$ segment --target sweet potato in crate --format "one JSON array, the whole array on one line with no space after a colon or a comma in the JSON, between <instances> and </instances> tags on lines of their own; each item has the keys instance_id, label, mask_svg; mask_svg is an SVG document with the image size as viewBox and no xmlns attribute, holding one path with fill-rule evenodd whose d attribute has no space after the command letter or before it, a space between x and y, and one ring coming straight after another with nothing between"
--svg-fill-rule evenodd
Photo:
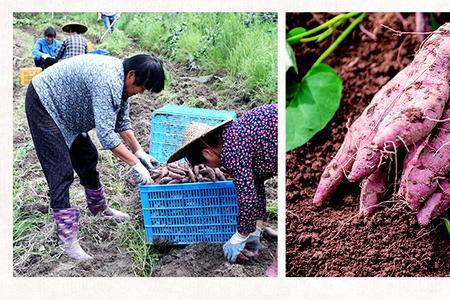
<instances>
[{"instance_id":1,"label":"sweet potato in crate","mask_svg":"<svg viewBox=\"0 0 450 300\"><path fill-rule=\"evenodd\" d=\"M159 169L151 172L153 178L157 184L140 186L140 191L146 236L150 244L160 241L181 245L204 242L217 243L226 242L235 232L237 228L237 218L238 202L236 190L232 181L227 181L227 176L222 174L219 169L215 170L219 176L205 176L212 171L203 165L191 169L187 165L175 163L163 166ZM150 143L150 154L163 163L167 161L168 157L181 146L185 127L194 122L200 122L215 125L230 118L235 119L237 115L233 112L194 108L183 106L168 105L154 111L152 117L152 129ZM176 176L170 181L167 176L171 174ZM177 174L173 167L179 168L179 173ZM204 174L194 172L204 170ZM212 177L212 182L206 182ZM183 175L181 169L185 170Z\"/></svg>"}]
</instances>

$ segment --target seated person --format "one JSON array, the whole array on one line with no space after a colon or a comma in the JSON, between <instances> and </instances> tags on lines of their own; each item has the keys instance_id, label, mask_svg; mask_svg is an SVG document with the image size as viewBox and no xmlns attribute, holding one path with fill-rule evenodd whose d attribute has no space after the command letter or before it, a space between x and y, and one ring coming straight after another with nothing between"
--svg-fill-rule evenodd
<instances>
[{"instance_id":1,"label":"seated person","mask_svg":"<svg viewBox=\"0 0 450 300\"><path fill-rule=\"evenodd\" d=\"M34 62L36 67L40 67L43 69L47 68L57 62L56 58L56 52L61 43L60 41L56 39L56 32L54 28L50 26L45 30L44 34L44 38L39 38L33 48L32 53L34 56Z\"/></svg>"}]
</instances>

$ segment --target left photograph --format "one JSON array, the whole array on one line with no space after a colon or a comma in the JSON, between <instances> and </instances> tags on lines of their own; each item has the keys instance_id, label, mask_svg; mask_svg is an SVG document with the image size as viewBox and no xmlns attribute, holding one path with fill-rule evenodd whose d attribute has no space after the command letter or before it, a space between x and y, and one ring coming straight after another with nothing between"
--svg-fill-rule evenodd
<instances>
[{"instance_id":1,"label":"left photograph","mask_svg":"<svg viewBox=\"0 0 450 300\"><path fill-rule=\"evenodd\" d=\"M81 13L48 13L13 13L13 102L14 106L13 169L13 275L21 277L61 276L66 277L153 276L166 277L277 277L277 152L278 145L277 62L277 13L125 13L115 12Z\"/></svg>"}]
</instances>

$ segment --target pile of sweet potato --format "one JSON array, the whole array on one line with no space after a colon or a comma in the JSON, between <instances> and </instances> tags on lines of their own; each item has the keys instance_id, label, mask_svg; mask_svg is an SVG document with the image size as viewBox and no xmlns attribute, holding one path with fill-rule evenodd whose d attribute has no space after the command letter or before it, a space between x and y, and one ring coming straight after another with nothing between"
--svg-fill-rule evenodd
<instances>
[{"instance_id":1,"label":"pile of sweet potato","mask_svg":"<svg viewBox=\"0 0 450 300\"><path fill-rule=\"evenodd\" d=\"M369 215L373 213L379 203L385 196L385 192L391 184L398 187L396 194L397 198L404 199L413 210L417 212L417 218L420 224L425 225L435 218L446 212L450 206L450 108L449 93L450 71L450 23L446 23L434 32L424 41L411 64L401 71L378 92L359 118L351 125L341 147L334 158L325 169L320 180L313 202L319 205L328 200L345 179L354 182L362 181L360 204L360 213ZM400 159L402 150L407 152L402 168L394 164ZM402 173L388 178L387 174L398 168Z\"/></svg>"},{"instance_id":2,"label":"pile of sweet potato","mask_svg":"<svg viewBox=\"0 0 450 300\"><path fill-rule=\"evenodd\" d=\"M211 168L203 164L192 166L194 167L189 166L188 164L175 162L175 163L166 164L162 165L158 168L150 171L150 175L155 184L171 184L182 183L205 182L212 182L219 181L232 180L232 177L225 172L218 168Z\"/></svg>"}]
</instances>

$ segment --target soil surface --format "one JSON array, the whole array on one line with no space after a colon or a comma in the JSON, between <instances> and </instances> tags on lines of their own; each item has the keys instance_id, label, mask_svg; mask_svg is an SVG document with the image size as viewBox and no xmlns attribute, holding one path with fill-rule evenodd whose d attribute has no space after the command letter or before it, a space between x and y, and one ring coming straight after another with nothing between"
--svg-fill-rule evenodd
<instances>
[{"instance_id":1,"label":"soil surface","mask_svg":"<svg viewBox=\"0 0 450 300\"><path fill-rule=\"evenodd\" d=\"M277 245L276 241L262 238L261 243L261 247L259 256L248 262L240 262L236 264L231 264L225 261L223 255L222 244L196 244L170 250L168 254L164 256L154 270L153 276L166 277L216 277L220 276L231 277L260 277L265 276L266 269L272 264L273 260L277 253Z\"/></svg>"},{"instance_id":2,"label":"soil surface","mask_svg":"<svg viewBox=\"0 0 450 300\"><path fill-rule=\"evenodd\" d=\"M15 168L23 172L22 177L27 178L28 184L32 186L28 194L16 196L20 199L32 197L32 203L18 203L21 213L28 213L43 221L29 234L30 240L17 242L26 252L15 251L14 256L14 276L88 276L92 277L113 276L136 276L132 268L133 262L121 238L115 235L116 224L103 218L94 217L87 211L82 189L76 177L70 191L72 205L80 208L80 244L96 260L88 262L77 263L62 255L62 251L58 246L57 238L50 213L46 186L31 139L24 112L24 103L26 88L18 84L19 68L33 66L31 51L28 47L30 38L36 40L40 34L30 27L14 28L13 66L14 70L14 148L30 147L23 161L15 162ZM137 139L143 143L144 150L148 150L148 139L151 128L151 114L153 110L168 104L186 105L204 108L234 110L238 115L260 104L257 100L247 98L243 92L234 90L220 91L226 94L219 96L213 86L220 80L220 75L212 74L203 74L199 68L193 69L190 63L175 65L165 61L165 67L171 74L170 86L156 97L147 93L130 98L130 116ZM272 258L276 253L277 245L276 241L263 241L263 247L259 258L244 265L240 264L231 265L224 260L221 244L196 244L185 247L173 248L161 253L154 276L263 276L266 269L272 262ZM143 224L138 187L133 182L133 178L123 164L116 169L112 169L108 161L100 159L98 169L103 178L113 178L111 185L105 184L110 203L115 203L115 207L129 213L133 222ZM276 201L276 180L271 180L267 186L267 201ZM114 192L116 180L123 180L124 191L118 197ZM130 52L136 53L136 44L130 44ZM34 190L37 184L43 186L42 190ZM90 133L96 143L95 132ZM128 56L126 52L118 57Z\"/></svg>"},{"instance_id":3,"label":"soil surface","mask_svg":"<svg viewBox=\"0 0 450 300\"><path fill-rule=\"evenodd\" d=\"M403 14L401 19L398 14L392 13L384 14L378 13L368 15L363 22L365 28L376 35L377 41L371 39L359 30L354 31L325 62L335 68L343 81L343 93L340 108L328 126L302 147L287 153L287 180L286 184L287 212L286 222L287 226L286 246L287 252L287 276L450 276L450 238L439 220L427 227L421 228L416 221L414 213L401 201L391 201L388 194L382 206L372 217L365 218L358 216L360 187L356 184L346 183L336 192L331 200L321 208L315 207L312 203L313 196L323 170L340 147L346 133L346 123L358 117L377 91L390 79L410 62L421 41L412 35L394 36L392 32L379 25L383 24L401 31L414 31L414 14ZM307 69L327 46L328 42L323 42L318 45L295 46L296 56L304 62L300 73L305 74ZM330 19L330 15L320 14L287 14L287 24L289 29L299 26L310 28L318 24L318 20Z\"/></svg>"}]
</instances>

